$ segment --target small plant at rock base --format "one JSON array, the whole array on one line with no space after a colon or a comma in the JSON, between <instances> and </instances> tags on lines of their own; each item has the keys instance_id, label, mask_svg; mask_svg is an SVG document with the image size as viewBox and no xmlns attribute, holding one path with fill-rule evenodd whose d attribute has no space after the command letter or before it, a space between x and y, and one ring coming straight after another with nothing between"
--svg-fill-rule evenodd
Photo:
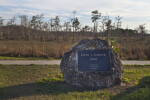
<instances>
[{"instance_id":1,"label":"small plant at rock base","mask_svg":"<svg viewBox=\"0 0 150 100\"><path fill-rule=\"evenodd\" d=\"M122 82L126 83L130 83L129 79L123 76L121 76L121 78Z\"/></svg>"},{"instance_id":2,"label":"small plant at rock base","mask_svg":"<svg viewBox=\"0 0 150 100\"><path fill-rule=\"evenodd\" d=\"M109 42L111 47L113 48L114 52L116 52L119 57L119 50L120 52L119 45L118 43L117 45L114 39L111 39L110 42Z\"/></svg>"}]
</instances>

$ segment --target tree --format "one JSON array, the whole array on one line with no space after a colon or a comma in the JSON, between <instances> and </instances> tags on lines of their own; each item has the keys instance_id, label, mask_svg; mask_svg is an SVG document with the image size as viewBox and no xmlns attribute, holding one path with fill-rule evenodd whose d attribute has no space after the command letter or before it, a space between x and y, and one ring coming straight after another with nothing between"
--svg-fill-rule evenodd
<instances>
[{"instance_id":1,"label":"tree","mask_svg":"<svg viewBox=\"0 0 150 100\"><path fill-rule=\"evenodd\" d=\"M107 20L107 16L102 16L102 22L101 20L102 27L101 25L102 31L103 33L105 30L105 24Z\"/></svg>"},{"instance_id":2,"label":"tree","mask_svg":"<svg viewBox=\"0 0 150 100\"><path fill-rule=\"evenodd\" d=\"M72 18L72 20L73 32L75 31L75 27L74 22L76 18L76 15L77 11L75 10L72 12L74 16L74 18Z\"/></svg>"},{"instance_id":3,"label":"tree","mask_svg":"<svg viewBox=\"0 0 150 100\"><path fill-rule=\"evenodd\" d=\"M27 28L24 27L28 27L28 17L26 15L23 15L19 16L19 17L21 21L21 27L20 27L23 33L24 38L26 41L30 39L29 38L27 31Z\"/></svg>"},{"instance_id":4,"label":"tree","mask_svg":"<svg viewBox=\"0 0 150 100\"><path fill-rule=\"evenodd\" d=\"M122 17L118 16L116 17L115 17L117 24L116 28L119 29L117 28L121 28L121 24L122 22L121 21Z\"/></svg>"},{"instance_id":5,"label":"tree","mask_svg":"<svg viewBox=\"0 0 150 100\"><path fill-rule=\"evenodd\" d=\"M60 19L57 15L53 20L54 20L54 29L55 31L59 31L60 27L60 23L59 25L60 21Z\"/></svg>"},{"instance_id":6,"label":"tree","mask_svg":"<svg viewBox=\"0 0 150 100\"><path fill-rule=\"evenodd\" d=\"M54 25L54 21L53 18L50 18L49 25L50 23L50 30L52 33Z\"/></svg>"},{"instance_id":7,"label":"tree","mask_svg":"<svg viewBox=\"0 0 150 100\"><path fill-rule=\"evenodd\" d=\"M97 32L98 23L97 20L99 20L101 17L101 13L97 10L93 11L92 12L92 19L91 17L93 24L94 22L94 25L93 32Z\"/></svg>"},{"instance_id":8,"label":"tree","mask_svg":"<svg viewBox=\"0 0 150 100\"><path fill-rule=\"evenodd\" d=\"M107 22L106 20L105 24L107 31L107 40L109 40L109 37L111 26L112 28L111 24L112 22L109 18L109 16L107 16Z\"/></svg>"},{"instance_id":9,"label":"tree","mask_svg":"<svg viewBox=\"0 0 150 100\"><path fill-rule=\"evenodd\" d=\"M67 32L70 31L70 26L71 28L70 22L64 22L64 25L65 29L63 29Z\"/></svg>"},{"instance_id":10,"label":"tree","mask_svg":"<svg viewBox=\"0 0 150 100\"><path fill-rule=\"evenodd\" d=\"M144 33L145 35L147 31L146 29L146 26L145 25L147 24L142 24L141 26L140 24L137 30L141 37L141 44L143 44L144 37Z\"/></svg>"},{"instance_id":11,"label":"tree","mask_svg":"<svg viewBox=\"0 0 150 100\"><path fill-rule=\"evenodd\" d=\"M79 28L80 23L78 19L79 18L75 18L73 22L74 27L75 31L76 32Z\"/></svg>"},{"instance_id":12,"label":"tree","mask_svg":"<svg viewBox=\"0 0 150 100\"><path fill-rule=\"evenodd\" d=\"M27 28L28 24L28 17L26 15L23 15L19 16L19 17L21 21L21 26L26 26Z\"/></svg>"},{"instance_id":13,"label":"tree","mask_svg":"<svg viewBox=\"0 0 150 100\"><path fill-rule=\"evenodd\" d=\"M4 24L4 20L1 16L0 18L0 26L1 28Z\"/></svg>"},{"instance_id":14,"label":"tree","mask_svg":"<svg viewBox=\"0 0 150 100\"><path fill-rule=\"evenodd\" d=\"M3 33L1 28L4 24L4 20L1 16L0 19L0 40L4 39L3 38Z\"/></svg>"},{"instance_id":15,"label":"tree","mask_svg":"<svg viewBox=\"0 0 150 100\"><path fill-rule=\"evenodd\" d=\"M44 15L42 14L38 15L36 15L37 21L37 26L39 30L42 30L42 26L43 22L42 19L43 21Z\"/></svg>"},{"instance_id":16,"label":"tree","mask_svg":"<svg viewBox=\"0 0 150 100\"><path fill-rule=\"evenodd\" d=\"M87 25L85 25L82 29L83 32L88 32L90 29L91 28Z\"/></svg>"},{"instance_id":17,"label":"tree","mask_svg":"<svg viewBox=\"0 0 150 100\"><path fill-rule=\"evenodd\" d=\"M32 18L30 22L30 24L33 29L37 29L37 16L32 16Z\"/></svg>"},{"instance_id":18,"label":"tree","mask_svg":"<svg viewBox=\"0 0 150 100\"><path fill-rule=\"evenodd\" d=\"M7 22L7 26L16 25L16 21L17 17L13 16L15 17L13 17ZM10 35L11 31L10 33L10 27L7 28L7 33L6 37L7 39L18 38L20 36L16 35L17 36Z\"/></svg>"},{"instance_id":19,"label":"tree","mask_svg":"<svg viewBox=\"0 0 150 100\"><path fill-rule=\"evenodd\" d=\"M36 15L37 21L37 26L40 31L41 36L40 37L42 43L43 41L43 34L42 30L43 26L41 25L43 25L43 21L42 20L44 15L42 14L38 15Z\"/></svg>"},{"instance_id":20,"label":"tree","mask_svg":"<svg viewBox=\"0 0 150 100\"><path fill-rule=\"evenodd\" d=\"M115 16L116 22L117 35L119 35L119 30L121 27L121 22L122 24L121 19L123 19L119 16L117 16L116 18Z\"/></svg>"},{"instance_id":21,"label":"tree","mask_svg":"<svg viewBox=\"0 0 150 100\"><path fill-rule=\"evenodd\" d=\"M49 31L48 26L49 28L48 22L43 22L43 30L45 31Z\"/></svg>"},{"instance_id":22,"label":"tree","mask_svg":"<svg viewBox=\"0 0 150 100\"><path fill-rule=\"evenodd\" d=\"M16 21L17 17L16 18L15 16L11 18L7 23L7 25L16 25Z\"/></svg>"}]
</instances>

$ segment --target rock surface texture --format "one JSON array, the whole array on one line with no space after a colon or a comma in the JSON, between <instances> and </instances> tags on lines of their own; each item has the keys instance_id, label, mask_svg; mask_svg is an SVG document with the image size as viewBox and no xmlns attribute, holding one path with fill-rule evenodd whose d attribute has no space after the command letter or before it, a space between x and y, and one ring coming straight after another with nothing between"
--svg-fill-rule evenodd
<instances>
[{"instance_id":1,"label":"rock surface texture","mask_svg":"<svg viewBox=\"0 0 150 100\"><path fill-rule=\"evenodd\" d=\"M80 41L77 45L73 47L71 51L65 53L60 65L61 71L67 84L73 85L81 87L98 87L103 88L110 87L116 85L120 85L121 83L121 75L123 71L122 63L121 62L118 58L116 53L111 48L107 41L96 38L97 39L88 40L90 39L84 39ZM108 71L78 71L78 66L77 59L78 61L77 52L80 50L99 50L102 49L110 49L110 56L111 62L110 70Z\"/></svg>"}]
</instances>

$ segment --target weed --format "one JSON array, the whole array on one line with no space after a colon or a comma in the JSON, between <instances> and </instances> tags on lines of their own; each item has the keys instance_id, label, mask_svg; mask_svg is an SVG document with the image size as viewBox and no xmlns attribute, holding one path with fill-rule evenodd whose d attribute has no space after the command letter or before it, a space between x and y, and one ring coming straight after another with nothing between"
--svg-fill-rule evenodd
<instances>
[{"instance_id":1,"label":"weed","mask_svg":"<svg viewBox=\"0 0 150 100\"><path fill-rule=\"evenodd\" d=\"M121 79L122 82L126 83L130 83L130 80L127 78L122 76Z\"/></svg>"}]
</instances>

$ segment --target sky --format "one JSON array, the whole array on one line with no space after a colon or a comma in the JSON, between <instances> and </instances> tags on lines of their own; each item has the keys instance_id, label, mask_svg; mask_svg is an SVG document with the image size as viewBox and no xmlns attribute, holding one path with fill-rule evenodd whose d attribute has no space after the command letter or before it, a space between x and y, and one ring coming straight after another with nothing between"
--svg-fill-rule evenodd
<instances>
[{"instance_id":1,"label":"sky","mask_svg":"<svg viewBox=\"0 0 150 100\"><path fill-rule=\"evenodd\" d=\"M3 17L6 21L14 16L18 16L23 15L33 16L39 14L44 14L45 19L47 19L47 20L52 17L59 16L62 22L67 21L71 18L73 17L73 15L72 11L76 10L77 11L76 18L77 16L80 22L81 22L82 26L87 25L92 26L93 24L91 21L91 12L95 10L99 10L99 12L101 12L103 16L108 15L109 15L112 20L115 21L115 17L117 16L121 16L122 18L122 28L128 28L126 27L133 29L137 28L138 26L142 24L146 24L146 29L150 31L150 0L0 0L0 17Z\"/></svg>"}]
</instances>

